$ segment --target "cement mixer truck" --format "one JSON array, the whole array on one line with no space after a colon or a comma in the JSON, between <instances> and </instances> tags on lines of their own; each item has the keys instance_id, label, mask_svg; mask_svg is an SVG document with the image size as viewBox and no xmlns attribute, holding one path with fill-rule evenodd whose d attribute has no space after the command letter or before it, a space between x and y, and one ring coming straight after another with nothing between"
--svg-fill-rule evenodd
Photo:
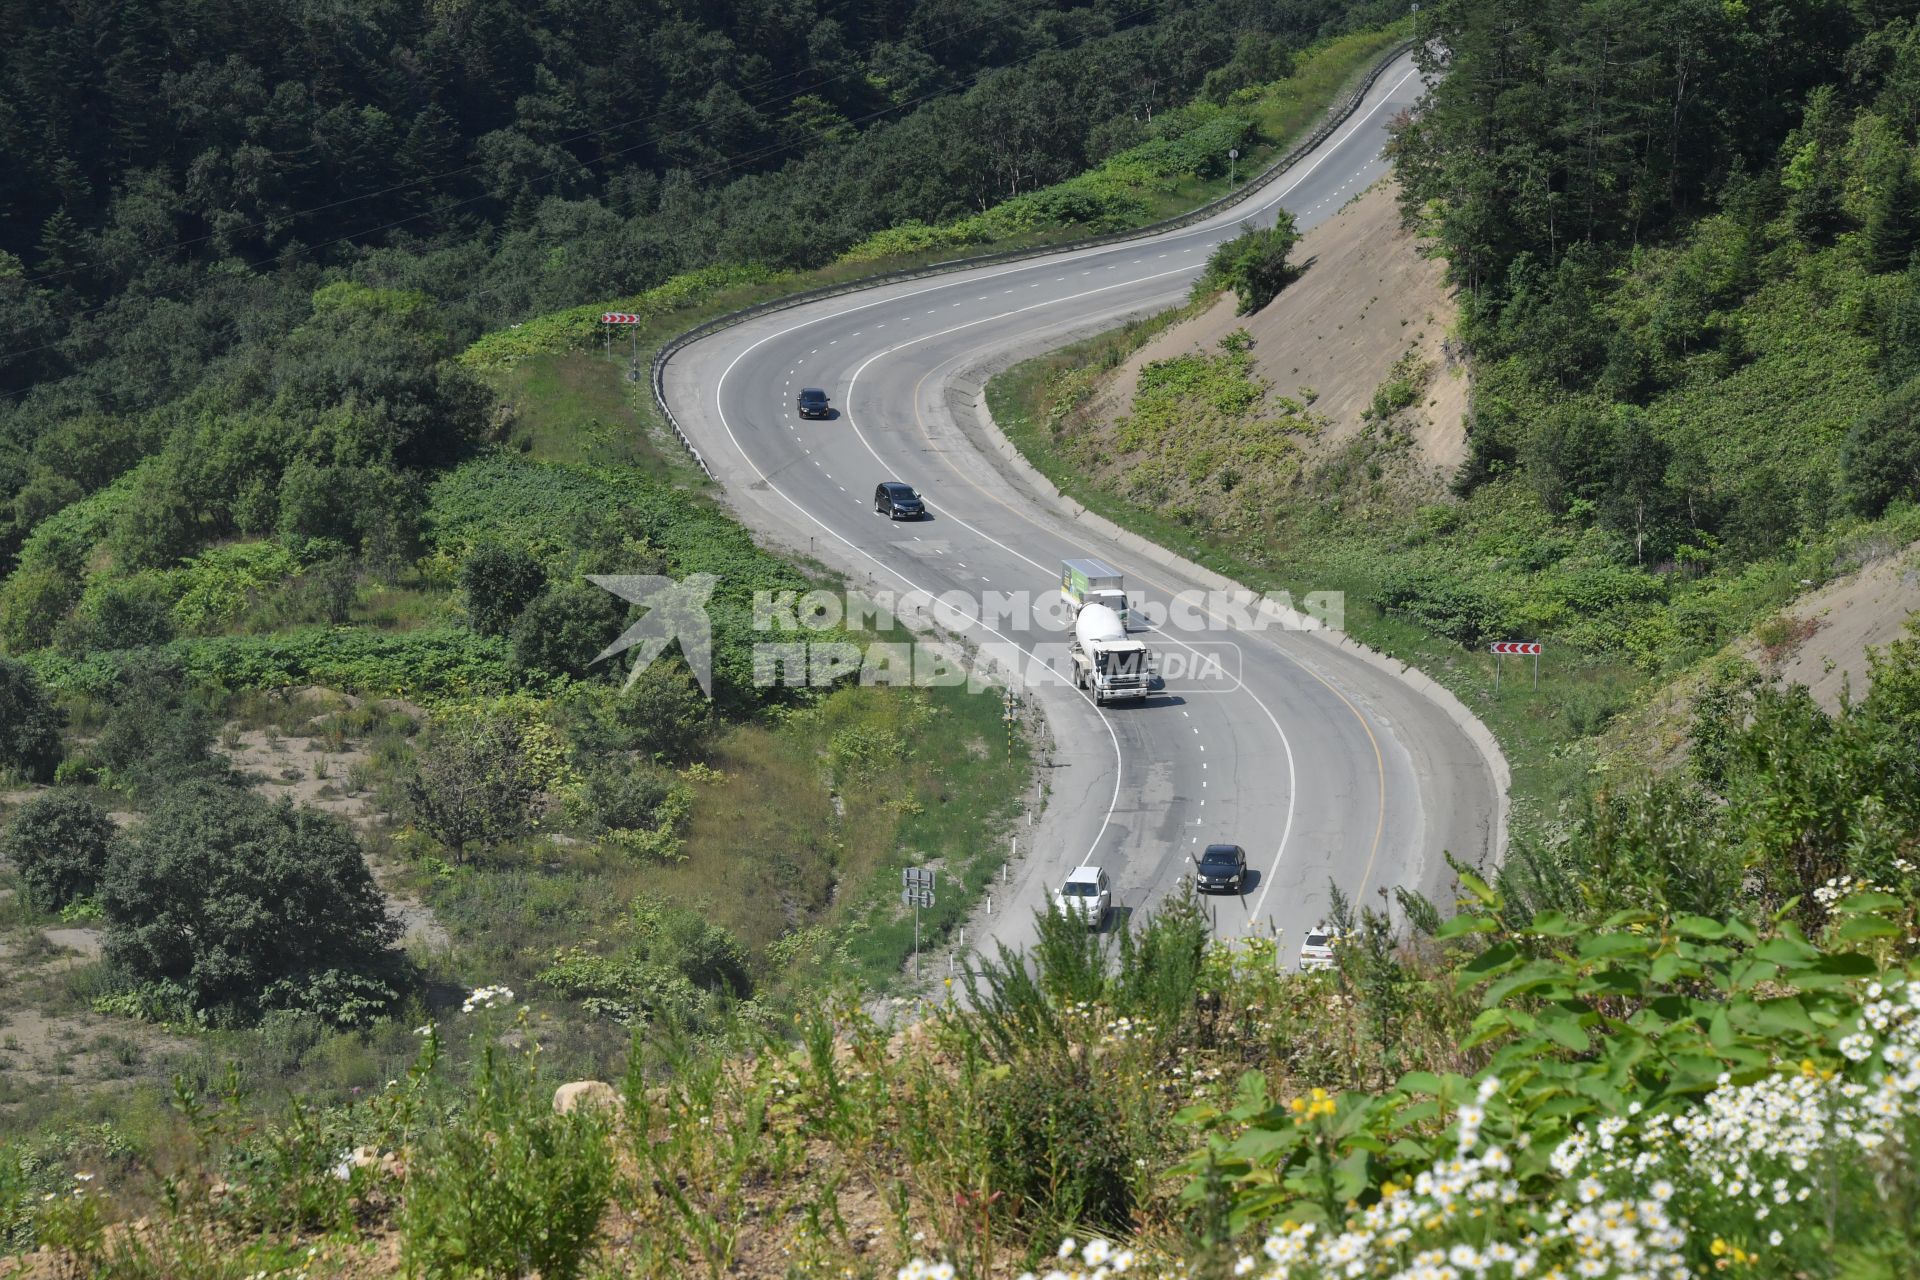
<instances>
[{"instance_id":1,"label":"cement mixer truck","mask_svg":"<svg viewBox=\"0 0 1920 1280\"><path fill-rule=\"evenodd\" d=\"M1076 688L1086 690L1097 703L1121 699L1143 698L1150 690L1154 676L1151 656L1144 642L1129 639L1118 614L1105 604L1087 603L1079 610L1069 648Z\"/></svg>"}]
</instances>

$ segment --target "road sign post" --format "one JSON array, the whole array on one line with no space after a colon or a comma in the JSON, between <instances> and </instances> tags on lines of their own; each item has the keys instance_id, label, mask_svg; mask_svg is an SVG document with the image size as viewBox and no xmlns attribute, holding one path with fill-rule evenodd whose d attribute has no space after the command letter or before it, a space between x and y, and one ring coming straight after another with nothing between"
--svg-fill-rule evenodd
<instances>
[{"instance_id":1,"label":"road sign post","mask_svg":"<svg viewBox=\"0 0 1920 1280\"><path fill-rule=\"evenodd\" d=\"M1538 642L1494 642L1489 646L1496 659L1496 672L1495 693L1500 688L1502 665L1504 656L1531 656L1533 660L1533 688L1537 689L1539 672L1539 661L1543 646Z\"/></svg>"},{"instance_id":2,"label":"road sign post","mask_svg":"<svg viewBox=\"0 0 1920 1280\"><path fill-rule=\"evenodd\" d=\"M934 893L936 874L931 868L908 867L902 870L902 903L914 908L914 936L913 967L914 977L918 977L918 957L920 950L920 911L924 908L930 909L935 903Z\"/></svg>"},{"instance_id":3,"label":"road sign post","mask_svg":"<svg viewBox=\"0 0 1920 1280\"><path fill-rule=\"evenodd\" d=\"M1231 192L1235 184L1235 177L1237 169L1237 158L1239 153L1237 148L1230 148L1229 152L1230 164L1229 189Z\"/></svg>"},{"instance_id":4,"label":"road sign post","mask_svg":"<svg viewBox=\"0 0 1920 1280\"><path fill-rule=\"evenodd\" d=\"M630 313L609 312L602 315L601 322L609 327L607 345L609 356L612 332L615 327L628 327L632 340L632 360L629 373L630 380L637 380L640 366L637 343L639 326L642 318L638 314Z\"/></svg>"}]
</instances>

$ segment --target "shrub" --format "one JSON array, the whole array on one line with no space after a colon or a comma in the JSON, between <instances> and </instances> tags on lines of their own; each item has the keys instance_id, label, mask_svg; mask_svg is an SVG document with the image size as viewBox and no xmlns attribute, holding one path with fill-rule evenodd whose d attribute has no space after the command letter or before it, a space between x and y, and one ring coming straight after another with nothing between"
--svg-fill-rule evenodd
<instances>
[{"instance_id":1,"label":"shrub","mask_svg":"<svg viewBox=\"0 0 1920 1280\"><path fill-rule=\"evenodd\" d=\"M583 1001L590 1008L623 1023L649 1020L676 1026L694 1026L714 1011L720 998L745 999L753 990L746 949L733 934L691 909L644 898L631 911L628 945L615 956L600 956L576 947L557 952L551 965L541 973L540 980L567 997Z\"/></svg>"},{"instance_id":2,"label":"shrub","mask_svg":"<svg viewBox=\"0 0 1920 1280\"><path fill-rule=\"evenodd\" d=\"M528 604L540 595L546 586L546 575L538 560L523 548L487 543L476 546L459 568L459 581L472 627L482 635L506 635Z\"/></svg>"},{"instance_id":3,"label":"shrub","mask_svg":"<svg viewBox=\"0 0 1920 1280\"><path fill-rule=\"evenodd\" d=\"M1868 516L1879 516L1894 500L1920 495L1920 376L1880 399L1853 422L1846 436L1842 456L1846 493L1856 509Z\"/></svg>"},{"instance_id":4,"label":"shrub","mask_svg":"<svg viewBox=\"0 0 1920 1280\"><path fill-rule=\"evenodd\" d=\"M165 597L164 585L155 576L141 575L135 579L108 583L87 593L76 616L60 629L61 646L75 652L144 648L166 645L175 635L170 602Z\"/></svg>"},{"instance_id":5,"label":"shrub","mask_svg":"<svg viewBox=\"0 0 1920 1280\"><path fill-rule=\"evenodd\" d=\"M551 588L529 604L512 629L514 663L521 670L579 677L587 675L597 655L619 636L624 611L618 599L601 587L581 582Z\"/></svg>"},{"instance_id":6,"label":"shrub","mask_svg":"<svg viewBox=\"0 0 1920 1280\"><path fill-rule=\"evenodd\" d=\"M183 673L176 664L129 659L119 665L119 676L111 692L111 708L93 751L113 782L144 791L216 767L209 751L214 739L214 716L189 693Z\"/></svg>"},{"instance_id":7,"label":"shrub","mask_svg":"<svg viewBox=\"0 0 1920 1280\"><path fill-rule=\"evenodd\" d=\"M0 657L0 765L37 779L50 775L59 758L61 717L36 673L20 661Z\"/></svg>"},{"instance_id":8,"label":"shrub","mask_svg":"<svg viewBox=\"0 0 1920 1280\"><path fill-rule=\"evenodd\" d=\"M598 1236L601 1215L614 1185L614 1170L603 1117L589 1108L562 1115L553 1112L536 1067L505 1058L489 1047L477 1067L469 1098L429 1127L410 1164L399 1216L403 1253L409 1274L521 1276L536 1272L546 1280L566 1280L579 1274Z\"/></svg>"},{"instance_id":9,"label":"shrub","mask_svg":"<svg viewBox=\"0 0 1920 1280\"><path fill-rule=\"evenodd\" d=\"M312 809L270 804L245 792L204 781L183 785L165 797L135 834L114 847L100 890L108 922L104 951L110 964L134 982L176 987L198 1014L217 1022L249 1020L266 1007L300 1007L317 992L326 998L315 1012L341 1022L361 1022L372 1009L392 1002L398 961L391 948L400 934L371 878L359 842L344 822Z\"/></svg>"},{"instance_id":10,"label":"shrub","mask_svg":"<svg viewBox=\"0 0 1920 1280\"><path fill-rule=\"evenodd\" d=\"M0 839L0 850L19 871L28 896L41 911L57 911L73 902L91 897L97 891L117 829L102 806L86 795L56 790L35 798L15 816Z\"/></svg>"},{"instance_id":11,"label":"shrub","mask_svg":"<svg viewBox=\"0 0 1920 1280\"><path fill-rule=\"evenodd\" d=\"M470 846L489 848L528 834L535 819L542 786L538 768L530 756L526 729L510 715L498 713L449 722L436 722L420 737L407 787L408 807L414 821L448 847L457 863L463 861Z\"/></svg>"},{"instance_id":12,"label":"shrub","mask_svg":"<svg viewBox=\"0 0 1920 1280\"><path fill-rule=\"evenodd\" d=\"M15 654L24 653L43 647L51 640L56 626L78 599L80 592L78 576L62 565L23 566L9 577L0 591L0 646Z\"/></svg>"},{"instance_id":13,"label":"shrub","mask_svg":"<svg viewBox=\"0 0 1920 1280\"><path fill-rule=\"evenodd\" d=\"M1210 258L1198 289L1231 288L1239 298L1236 314L1244 315L1260 310L1270 303L1297 273L1287 260L1299 237L1292 215L1282 209L1275 226L1268 228L1249 228L1239 236L1220 245Z\"/></svg>"},{"instance_id":14,"label":"shrub","mask_svg":"<svg viewBox=\"0 0 1920 1280\"><path fill-rule=\"evenodd\" d=\"M1058 1225L1081 1224L1118 1232L1129 1224L1132 1211L1131 1169L1132 1157L1125 1116L1113 1096L1112 1082L1101 1080L1085 1065L1062 1052L1044 1063L1018 1063L1012 1072L993 1081L985 1093L990 1158L983 1163L992 1188L1015 1200L1015 1211Z\"/></svg>"},{"instance_id":15,"label":"shrub","mask_svg":"<svg viewBox=\"0 0 1920 1280\"><path fill-rule=\"evenodd\" d=\"M583 752L598 754L637 752L659 759L684 762L697 754L716 722L712 704L701 692L684 660L676 653L659 658L633 682L610 694L601 687L579 688L569 706L569 728Z\"/></svg>"}]
</instances>

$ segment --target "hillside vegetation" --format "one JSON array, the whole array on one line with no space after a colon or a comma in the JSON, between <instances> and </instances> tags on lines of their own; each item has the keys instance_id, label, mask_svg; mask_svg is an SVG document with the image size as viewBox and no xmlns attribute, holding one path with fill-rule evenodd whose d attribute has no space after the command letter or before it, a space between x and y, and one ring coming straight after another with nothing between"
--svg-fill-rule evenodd
<instances>
[{"instance_id":1,"label":"hillside vegetation","mask_svg":"<svg viewBox=\"0 0 1920 1280\"><path fill-rule=\"evenodd\" d=\"M1550 26L1536 9L1467 2L1423 10L1421 21L1448 72L1394 143L1404 209L1460 290L1459 340L1473 366L1466 462L1444 491L1425 478L1411 421L1442 375L1434 361L1410 358L1381 378L1362 434L1315 461L1287 441L1314 426L1300 389L1260 379L1246 356L1220 350L1148 367L1123 421L1130 448L1159 458L1102 484L1073 460L1109 429L1083 421L1097 386L1087 366L1118 363L1151 332L1140 328L1012 373L989 392L1003 425L1074 494L1204 558L1226 556L1251 580L1299 589L1345 589L1350 628L1448 679L1501 733L1516 764L1520 811L1565 800L1580 784L1559 746L1599 730L1649 686L1699 665L1796 596L1920 536L1912 504L1920 479L1907 412L1915 223L1906 192L1914 157L1905 65L1909 19L1854 16L1844 38L1792 36L1799 10L1720 12L1649 4L1645 21L1621 25L1613 8L1584 6L1571 27ZM1503 638L1547 642L1543 693L1509 684L1496 697L1486 643ZM1600 57L1597 32L1628 41L1632 71ZM1158 423L1208 438L1162 451ZM1805 110L1782 114L1779 93L1796 85ZM1748 59L1774 60L1766 77L1747 76ZM1588 96L1554 92L1576 78L1593 87ZM1156 478L1168 467L1181 472L1177 493Z\"/></svg>"},{"instance_id":2,"label":"hillside vegetation","mask_svg":"<svg viewBox=\"0 0 1920 1280\"><path fill-rule=\"evenodd\" d=\"M909 857L976 891L992 871L1004 799L1025 789L1023 748L1003 743L999 701L954 690L764 689L748 678L749 590L811 585L712 506L667 449L617 438L643 411L592 357L592 298L491 336L449 300L511 262L523 305L577 261L527 228L590 211L490 190L491 233L460 223L430 246L367 235L307 251L278 240L270 274L185 254L170 265L193 307L160 307L163 281L95 283L98 299L157 317L30 370L14 411L13 566L0 602L0 760L22 784L4 837L8 1039L72 1018L44 1073L1 1082L0 1234L31 1276L319 1275L1004 1277L1060 1263L1090 1274L1452 1277L1904 1276L1920 1242L1915 944L1920 943L1920 636L1876 657L1871 690L1834 713L1735 664L1713 669L1694 708L1685 770L1595 782L1578 747L1640 683L1683 668L1869 543L1913 531L1906 312L1915 288L1907 16L1868 8L1445 0L1419 11L1424 50L1449 73L1396 143L1409 208L1459 283L1477 384L1468 465L1448 496L1400 480L1413 367L1382 386L1370 430L1320 467L1270 470L1278 405L1240 340L1151 369L1133 429L1186 486L1261 486L1272 506L1158 510L1154 493L1091 497L1262 585L1347 586L1358 630L1454 679L1507 738L1531 812L1498 874L1457 867L1464 901L1339 902L1334 969L1301 975L1272 943L1219 947L1186 897L1104 935L1045 919L1037 945L921 997L872 998L909 943L891 888ZM1142 190L1189 187L1285 55L1364 12L1249 15L1229 46L1195 10L1077 44L1074 64L988 78L1010 121L1031 122L1076 73L1120 93L1172 58L1206 103L1158 138L1123 108L994 164L998 135L974 115L935 140L1012 198L1093 158L1194 140L1193 172L1149 171ZM649 334L795 281L781 252L710 252L752 225L826 256L890 226L930 254L973 236L974 193L855 226L698 218L665 198L620 215L629 231L671 209L706 274L635 273ZM672 661L625 688L592 658L631 616L585 573L717 573L714 702ZM470 65L528 66L508 153L561 94L564 18L534 33L509 14L455 6L343 49L455 40ZM871 128L809 154L822 167L740 177L726 205L757 214L832 173L892 178ZM1289 283L1290 226L1229 244L1204 285L1256 310ZM1555 643L1545 688L1487 696L1473 647L1522 626ZM1044 463L1090 378L1028 369L1025 436ZM580 65L671 57L692 20L641 47L588 25ZM17 14L12 54L50 87L68 49ZM422 902L448 942L405 950L382 893ZM717 119L741 121L710 74L733 50L716 38L692 61ZM51 927L94 923L101 960L56 961ZM117 1064L127 1086L66 1098L58 1081ZM126 196L93 234L117 246L143 224ZM46 281L13 275L21 315L50 315ZM1005 25L1050 48L1076 17ZM1131 218L1153 206L1119 181L1104 191ZM1116 364L1154 325L1095 345ZM126 1032L81 1044L82 1016ZM272 800L307 782L325 807Z\"/></svg>"}]
</instances>

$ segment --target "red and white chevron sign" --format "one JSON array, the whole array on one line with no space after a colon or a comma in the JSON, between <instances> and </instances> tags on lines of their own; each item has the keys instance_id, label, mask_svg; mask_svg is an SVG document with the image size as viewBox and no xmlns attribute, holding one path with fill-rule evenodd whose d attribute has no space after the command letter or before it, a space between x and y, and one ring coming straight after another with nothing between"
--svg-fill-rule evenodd
<instances>
[{"instance_id":1,"label":"red and white chevron sign","mask_svg":"<svg viewBox=\"0 0 1920 1280\"><path fill-rule=\"evenodd\" d=\"M1490 652L1499 655L1530 655L1537 656L1541 654L1543 648L1539 642L1495 642L1490 645Z\"/></svg>"},{"instance_id":2,"label":"red and white chevron sign","mask_svg":"<svg viewBox=\"0 0 1920 1280\"><path fill-rule=\"evenodd\" d=\"M601 323L615 325L638 325L641 321L641 317L632 313L604 313L601 318Z\"/></svg>"}]
</instances>

